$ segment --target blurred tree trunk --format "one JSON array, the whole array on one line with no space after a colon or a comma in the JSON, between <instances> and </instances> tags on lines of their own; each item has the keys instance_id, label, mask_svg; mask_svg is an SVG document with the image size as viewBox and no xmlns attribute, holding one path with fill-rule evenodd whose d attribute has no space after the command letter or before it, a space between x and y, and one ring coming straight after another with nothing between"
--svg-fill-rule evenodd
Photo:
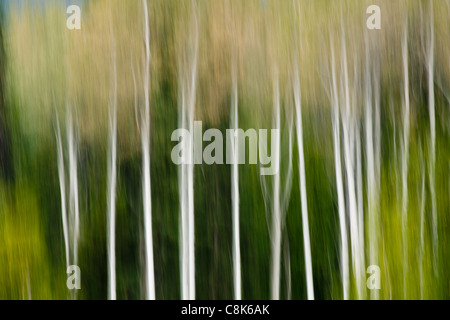
<instances>
[{"instance_id":1,"label":"blurred tree trunk","mask_svg":"<svg viewBox=\"0 0 450 320\"><path fill-rule=\"evenodd\" d=\"M143 179L144 218L145 236L145 250L146 272L145 276L146 282L146 299L155 300L154 262L153 253L152 211L151 190L150 163L150 97L149 93L150 85L150 36L148 10L146 0L143 1L145 24L145 53L144 90L145 108L141 118L142 151Z\"/></svg>"},{"instance_id":2,"label":"blurred tree trunk","mask_svg":"<svg viewBox=\"0 0 450 320\"><path fill-rule=\"evenodd\" d=\"M405 27L404 36L402 46L403 72L404 79L403 106L403 132L402 155L402 164L401 168L402 172L402 231L403 255L403 279L404 299L407 299L408 257L408 240L407 236L408 212L408 181L407 181L409 158L410 119L410 111L409 88L408 56L408 51L407 28Z\"/></svg>"},{"instance_id":3,"label":"blurred tree trunk","mask_svg":"<svg viewBox=\"0 0 450 320\"><path fill-rule=\"evenodd\" d=\"M294 97L296 116L297 141L299 156L299 167L301 203L302 220L305 263L307 290L307 296L308 300L314 300L313 274L312 267L310 237L308 216L307 195L306 179L303 140L302 110L301 101L300 80L297 63L295 63L294 78Z\"/></svg>"},{"instance_id":4,"label":"blurred tree trunk","mask_svg":"<svg viewBox=\"0 0 450 320\"><path fill-rule=\"evenodd\" d=\"M113 89L110 106L109 115L109 123L110 121L109 133L110 143L108 153L108 179L107 208L108 206L107 220L108 262L108 299L112 300L116 300L116 252L115 233L116 211L116 198L117 154L117 77L116 54L116 50L114 46L113 51ZM115 46L114 40L112 45Z\"/></svg>"},{"instance_id":5,"label":"blurred tree trunk","mask_svg":"<svg viewBox=\"0 0 450 320\"><path fill-rule=\"evenodd\" d=\"M341 159L341 152L339 110L339 99L337 85L335 60L333 44L331 44L331 78L332 88L330 88L331 94L332 114L333 137L336 183L337 189L340 232L340 257L341 273L343 288L343 296L344 300L348 300L350 291L349 280L349 261L348 244L347 225L345 209L345 201L343 181Z\"/></svg>"},{"instance_id":6,"label":"blurred tree trunk","mask_svg":"<svg viewBox=\"0 0 450 320\"><path fill-rule=\"evenodd\" d=\"M5 19L3 10L3 6L0 5L0 174L3 179L8 180L12 179L14 176L12 161L11 138L7 118L6 96L5 91L6 57L4 47L4 23Z\"/></svg>"},{"instance_id":7,"label":"blurred tree trunk","mask_svg":"<svg viewBox=\"0 0 450 320\"><path fill-rule=\"evenodd\" d=\"M239 147L236 139L232 139L233 163L231 173L232 171L232 189L233 223L233 252L234 296L234 300L241 300L242 289L241 288L241 264L240 247L239 202L239 177L238 160L239 156L238 153ZM232 128L236 130L238 129L238 101L237 78L237 73L235 65L235 61L233 61L232 74L232 118L231 120Z\"/></svg>"}]
</instances>

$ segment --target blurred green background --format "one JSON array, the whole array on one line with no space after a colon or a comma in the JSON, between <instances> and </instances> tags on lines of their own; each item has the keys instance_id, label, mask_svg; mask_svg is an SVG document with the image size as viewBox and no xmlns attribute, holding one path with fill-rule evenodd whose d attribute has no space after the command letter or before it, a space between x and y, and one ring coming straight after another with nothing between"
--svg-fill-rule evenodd
<instances>
[{"instance_id":1,"label":"blurred green background","mask_svg":"<svg viewBox=\"0 0 450 320\"><path fill-rule=\"evenodd\" d=\"M150 136L152 217L156 299L180 299L180 212L178 167L171 161L171 133L180 126L181 81L185 81L196 32L199 40L194 119L203 121L203 128L217 128L223 132L231 127L232 73L236 69L239 128L272 128L274 70L278 70L281 112L281 187L285 191L289 154L289 122L295 113L292 78L296 64L300 73L304 152L315 299L342 299L341 250L330 94L332 46L340 75L343 47L347 48L352 117L360 133L361 153L365 256L366 268L369 264L369 234L365 106L366 62L370 64L370 79L378 71L380 118L380 137L377 210L380 224L376 234L378 264L381 271L380 299L446 299L450 298L450 1L387 1L289 1L245 0L196 1L148 0L151 62L150 69ZM74 299L66 285L66 264L58 164L57 126L61 126L67 192L69 180L68 138L69 114L74 117L80 226L78 254L82 288L75 297L79 299L106 299L108 291L107 216L109 121L114 55L117 68L117 131L116 262L118 299L144 299L144 236L140 113L135 110L144 105L144 11L142 1L95 0L77 2L82 10L82 30L66 29L66 3L59 1L0 1L0 26L0 299ZM195 278L197 299L233 299L231 165L201 165L194 168ZM271 190L270 177L260 177L258 165L239 165L241 277L243 299L271 299L271 200L265 198L260 179L266 179ZM292 181L282 229L280 292L281 299L307 299L306 288L297 140L293 138ZM430 41L429 25L433 31L433 89L435 100L435 155L433 160L429 105L427 45ZM410 108L410 134L405 137L402 43L406 29ZM382 30L366 30L366 7L371 4L380 5ZM405 140L409 145L407 160L407 220L402 219L402 176ZM355 272L350 262L350 298L358 298ZM433 226L433 209L438 217Z\"/></svg>"}]
</instances>

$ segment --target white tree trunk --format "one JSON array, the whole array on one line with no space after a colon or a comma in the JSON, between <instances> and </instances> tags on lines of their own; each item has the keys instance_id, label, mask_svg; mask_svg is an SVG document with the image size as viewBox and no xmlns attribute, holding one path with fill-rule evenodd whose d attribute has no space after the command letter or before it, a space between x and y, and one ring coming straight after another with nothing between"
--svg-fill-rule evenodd
<instances>
[{"instance_id":1,"label":"white tree trunk","mask_svg":"<svg viewBox=\"0 0 450 320\"><path fill-rule=\"evenodd\" d=\"M68 204L69 212L67 215L66 191L65 178L64 157L59 119L57 114L57 126L56 131L58 158L58 172L60 188L63 229L66 260L66 267L72 264L77 265L78 263L78 247L80 222L79 213L78 180L77 165L78 147L75 136L72 116L71 111L67 105L67 139L69 158L69 200ZM76 291L70 293L72 298L76 298Z\"/></svg>"},{"instance_id":2,"label":"white tree trunk","mask_svg":"<svg viewBox=\"0 0 450 320\"><path fill-rule=\"evenodd\" d=\"M68 113L68 124L67 128L68 132L69 158L69 182L70 180L69 199L70 225L73 226L72 232L73 242L73 264L77 265L78 261L78 250L79 228L79 210L78 185L77 162L77 156L78 152L77 149L74 135L73 120L72 115L70 110Z\"/></svg>"},{"instance_id":3,"label":"white tree trunk","mask_svg":"<svg viewBox=\"0 0 450 320\"><path fill-rule=\"evenodd\" d=\"M365 97L365 135L366 141L365 145L366 153L367 179L368 216L369 242L369 265L379 265L378 252L379 252L378 243L378 202L376 182L376 172L373 130L372 91L372 85L370 67L369 69L370 50L368 42L367 34L365 34L366 61ZM371 299L378 299L378 290L371 290ZM376 91L373 95L377 95Z\"/></svg>"},{"instance_id":4,"label":"white tree trunk","mask_svg":"<svg viewBox=\"0 0 450 320\"><path fill-rule=\"evenodd\" d=\"M181 283L181 294L183 300L189 300L189 252L188 223L187 214L188 210L187 195L187 164L182 163L179 169L179 186L180 208L180 219L181 223L179 243L180 251L180 261ZM185 91L184 79L180 81L181 93L181 127L186 129L186 114Z\"/></svg>"},{"instance_id":5,"label":"white tree trunk","mask_svg":"<svg viewBox=\"0 0 450 320\"><path fill-rule=\"evenodd\" d=\"M70 252L69 237L67 217L66 202L65 177L64 160L62 143L60 127L58 115L57 114L56 133L57 144L58 162L58 172L60 188L61 204L61 210L63 227L63 231L65 248L66 264L66 269L70 264Z\"/></svg>"},{"instance_id":6,"label":"white tree trunk","mask_svg":"<svg viewBox=\"0 0 450 320\"><path fill-rule=\"evenodd\" d=\"M234 300L241 300L242 289L241 288L241 267L240 244L239 215L239 183L238 154L239 149L235 139L231 139L232 143L233 157L233 164L231 169L232 181L232 192L233 222L232 220L233 228L233 252L234 296ZM234 66L233 68L232 73L232 90L233 94L232 101L232 117L231 122L232 126L236 131L238 128L238 103L237 80L237 73Z\"/></svg>"},{"instance_id":7,"label":"white tree trunk","mask_svg":"<svg viewBox=\"0 0 450 320\"><path fill-rule=\"evenodd\" d=\"M188 166L188 220L189 242L189 299L194 301L195 297L195 244L194 197L194 156L193 152L194 144L194 136L193 132L195 108L197 77L198 44L198 36L199 38L197 17L194 12L195 35L194 36L194 52L192 58L192 66L190 72L190 81L189 104L189 132L191 132L190 139L190 144L191 160Z\"/></svg>"},{"instance_id":8,"label":"white tree trunk","mask_svg":"<svg viewBox=\"0 0 450 320\"><path fill-rule=\"evenodd\" d=\"M193 9L193 21L194 25L193 36L193 52L189 51L187 70L180 76L181 97L182 101L181 120L182 127L187 129L191 134L188 142L188 151L187 158L189 163L181 165L181 181L179 186L180 190L181 220L181 234L180 239L181 257L180 261L181 267L181 285L182 299L195 300L195 248L194 193L194 137L193 132L194 122L197 76L198 47L199 35L197 15L194 7ZM184 80L184 74L188 76ZM187 98L186 95L186 85L187 87Z\"/></svg>"},{"instance_id":9,"label":"white tree trunk","mask_svg":"<svg viewBox=\"0 0 450 320\"><path fill-rule=\"evenodd\" d=\"M111 300L116 300L116 270L115 247L115 229L116 209L115 205L116 197L116 179L117 137L117 81L116 58L116 53L114 47L113 56L113 74L114 88L112 100L112 108L110 108L109 118L110 122L110 130L109 134L110 142L108 158L108 194L107 198L108 204L108 212L107 219L108 226L107 230L108 250L108 298Z\"/></svg>"},{"instance_id":10,"label":"white tree trunk","mask_svg":"<svg viewBox=\"0 0 450 320\"><path fill-rule=\"evenodd\" d=\"M344 138L344 156L347 181L347 193L349 204L350 228L350 232L352 256L352 263L355 274L358 299L361 298L361 294L363 289L363 285L362 281L363 271L361 267L360 245L359 240L358 219L355 189L354 164L352 152L352 144L354 141L354 130L352 130L352 122L354 121L351 108L350 96L350 92L347 63L345 38L343 35L342 52L343 74L343 86L344 96L343 103L345 106L345 110L342 117Z\"/></svg>"},{"instance_id":11,"label":"white tree trunk","mask_svg":"<svg viewBox=\"0 0 450 320\"><path fill-rule=\"evenodd\" d=\"M145 254L146 272L145 276L146 282L146 299L151 300L155 299L154 261L153 254L152 218L151 195L150 162L150 98L149 94L150 78L150 36L148 12L146 0L143 0L145 28L145 61L144 84L144 91L145 109L142 117L141 128L143 172L143 197L145 237Z\"/></svg>"},{"instance_id":12,"label":"white tree trunk","mask_svg":"<svg viewBox=\"0 0 450 320\"><path fill-rule=\"evenodd\" d=\"M335 168L338 202L339 221L341 241L341 266L343 289L343 294L344 300L348 300L350 292L349 279L349 261L347 233L344 192L342 172L341 157L340 129L338 96L335 61L333 45L331 45L332 63L332 108L333 117L332 115L333 136L334 148Z\"/></svg>"},{"instance_id":13,"label":"white tree trunk","mask_svg":"<svg viewBox=\"0 0 450 320\"><path fill-rule=\"evenodd\" d=\"M275 174L273 176L274 181L273 188L273 204L271 232L272 237L272 272L271 276L272 288L272 300L279 300L280 290L280 274L281 252L281 227L280 192L280 170ZM275 129L280 129L280 106L279 87L278 74L276 71L274 82L274 106L276 114L275 125ZM280 136L279 134L273 151L274 155L275 167L279 169L280 157Z\"/></svg>"},{"instance_id":14,"label":"white tree trunk","mask_svg":"<svg viewBox=\"0 0 450 320\"><path fill-rule=\"evenodd\" d=\"M298 67L295 67L294 74L294 100L296 112L296 127L299 158L299 165L300 187L301 200L302 220L305 263L307 290L307 296L308 300L314 300L313 274L312 269L311 249L310 240L308 214L306 180L304 155L303 144L302 113L301 100L300 77L299 79Z\"/></svg>"}]
</instances>

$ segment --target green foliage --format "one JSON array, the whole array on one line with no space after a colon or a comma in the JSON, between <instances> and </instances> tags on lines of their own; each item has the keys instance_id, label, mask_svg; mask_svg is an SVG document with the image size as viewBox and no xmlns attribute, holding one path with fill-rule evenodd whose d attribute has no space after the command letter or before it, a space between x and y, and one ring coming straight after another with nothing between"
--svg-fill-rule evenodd
<instances>
[{"instance_id":1,"label":"green foliage","mask_svg":"<svg viewBox=\"0 0 450 320\"><path fill-rule=\"evenodd\" d=\"M107 145L108 111L111 94L111 51L116 50L119 79L118 100L118 177L116 201L117 215L117 297L122 300L143 298L144 253L142 193L142 166L139 111L143 103L142 37L143 15L137 1L88 1L80 35L66 30L60 7L56 3L35 11L25 5L21 10L13 6L3 19L0 12L0 261L0 299L68 299L72 297L65 284L67 279L57 164L56 121L61 123L63 144L67 143L66 112L74 111L78 144L77 156L81 223L79 255L82 289L76 296L81 299L105 299L107 295ZM200 20L200 55L195 119L203 120L203 128L217 128L223 132L230 127L231 68L233 53L237 56L240 128L271 128L272 118L274 66L279 70L282 111L282 173L286 170L288 155L287 131L292 100L291 76L293 52L298 49L302 91L305 165L315 296L319 299L342 299L340 243L330 105L324 86L329 60L328 38L339 39L340 10L326 1L300 1L303 7L296 17L289 3L242 1L196 2ZM437 255L433 256L429 169L429 118L423 57L413 52L420 44L415 30L409 44L412 106L408 179L409 200L407 228L408 260L403 262L401 206L401 134L402 128L401 73L398 52L401 34L397 21L386 19L377 54L381 62L381 159L379 211L381 218L379 254L382 273L380 299L404 298L403 275L407 267L407 297L448 299L450 295L450 201L450 160L449 110L447 97L436 88L436 136L435 193L437 201L439 245ZM153 234L156 293L158 299L180 299L179 214L178 167L171 161L172 131L179 127L180 92L179 87L180 59L188 52L192 9L189 2L149 1L151 28L151 166ZM195 209L196 297L200 299L230 299L233 295L231 184L230 165L195 165L194 180ZM266 299L270 297L271 241L269 231L271 208L261 189L259 166L246 164L239 167L240 223L243 299ZM306 288L297 145L294 137L292 188L282 237L281 298L288 298L289 276L292 299L306 299ZM363 102L357 76L363 57L363 32L348 34L352 69L358 122L364 130ZM436 15L436 68L444 70L439 74L442 83L449 79L445 16ZM350 27L361 20L356 2L348 1L342 9ZM425 214L423 252L418 249L421 245L421 188L423 176L425 180ZM416 5L407 4L412 25L419 20ZM300 23L301 44L293 36L296 23ZM131 73L132 64L136 75L136 96ZM391 15L400 14L402 10L393 5ZM352 277L352 298L356 297L355 281ZM364 186L365 212L367 199Z\"/></svg>"}]
</instances>

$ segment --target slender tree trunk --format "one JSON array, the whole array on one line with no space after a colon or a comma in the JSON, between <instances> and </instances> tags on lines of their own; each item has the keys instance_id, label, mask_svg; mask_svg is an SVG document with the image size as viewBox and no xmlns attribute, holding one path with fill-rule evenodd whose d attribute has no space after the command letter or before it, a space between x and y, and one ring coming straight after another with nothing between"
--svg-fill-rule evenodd
<instances>
[{"instance_id":1,"label":"slender tree trunk","mask_svg":"<svg viewBox=\"0 0 450 320\"><path fill-rule=\"evenodd\" d=\"M181 184L180 190L181 218L181 234L180 238L181 256L181 273L182 299L195 300L195 248L194 193L194 137L193 133L194 123L197 76L198 49L199 33L196 9L193 7L193 22L194 26L193 35L193 52L189 51L188 58L189 62L187 66L183 65L187 72L179 71L183 74L180 76L181 98L182 102L181 113L181 121L182 127L187 129L191 134L187 143L188 149L186 157L188 161L181 164ZM185 75L187 75L187 80L184 79Z\"/></svg>"},{"instance_id":2,"label":"slender tree trunk","mask_svg":"<svg viewBox=\"0 0 450 320\"><path fill-rule=\"evenodd\" d=\"M189 251L188 224L187 213L188 209L187 196L187 164L183 162L180 167L179 172L179 184L180 210L180 219L181 223L179 243L180 241L180 260L181 282L181 292L183 300L189 300ZM186 114L185 91L184 79L180 81L181 93L181 127L186 129ZM182 155L186 158L190 157L190 155Z\"/></svg>"},{"instance_id":3,"label":"slender tree trunk","mask_svg":"<svg viewBox=\"0 0 450 320\"><path fill-rule=\"evenodd\" d=\"M233 222L233 252L234 296L235 300L241 300L242 289L241 288L241 267L240 244L239 217L239 183L238 154L239 149L235 139L231 139L232 143L233 157L233 163L231 172L232 178L232 190ZM237 72L234 65L232 71L232 90L233 94L232 101L232 126L236 131L238 128L238 104L237 81Z\"/></svg>"},{"instance_id":4,"label":"slender tree trunk","mask_svg":"<svg viewBox=\"0 0 450 320\"><path fill-rule=\"evenodd\" d=\"M435 273L437 273L438 240L437 219L437 207L435 187L435 170L436 148L435 100L434 87L434 38L433 1L430 0L430 21L429 40L427 54L428 89L428 101L430 125L430 140L431 152L429 152L429 180L431 201L432 217L433 245L433 264Z\"/></svg>"},{"instance_id":5,"label":"slender tree trunk","mask_svg":"<svg viewBox=\"0 0 450 320\"><path fill-rule=\"evenodd\" d=\"M193 153L194 145L194 136L193 132L195 108L197 77L198 46L198 25L196 13L194 13L194 21L195 27L194 34L194 52L192 58L192 67L190 71L190 81L189 104L189 132L191 132L190 139L190 151L192 156L188 166L188 205L189 209L188 214L189 248L189 298L194 301L195 297L195 244L194 197L194 157Z\"/></svg>"},{"instance_id":6,"label":"slender tree trunk","mask_svg":"<svg viewBox=\"0 0 450 320\"><path fill-rule=\"evenodd\" d=\"M314 300L313 274L312 267L311 250L309 230L307 199L307 191L306 182L305 165L303 145L303 139L302 116L300 81L298 70L298 67L296 65L294 72L294 98L296 113L297 143L298 143L299 161L300 190L301 198L302 221L305 263L307 290L307 296L308 300Z\"/></svg>"},{"instance_id":7,"label":"slender tree trunk","mask_svg":"<svg viewBox=\"0 0 450 320\"><path fill-rule=\"evenodd\" d=\"M379 265L378 252L379 252L378 243L378 235L379 231L378 226L378 207L377 202L378 202L376 182L376 172L373 131L373 111L372 102L373 95L377 95L376 91L372 96L372 83L370 73L369 60L371 56L369 53L370 51L367 34L365 34L366 60L365 73L366 71L365 86L365 121L366 155L367 177L368 212L369 224L368 223L369 235L369 265ZM371 299L378 299L378 290L371 290Z\"/></svg>"},{"instance_id":8,"label":"slender tree trunk","mask_svg":"<svg viewBox=\"0 0 450 320\"><path fill-rule=\"evenodd\" d=\"M77 158L78 150L74 135L73 120L72 115L70 110L68 113L68 134L69 156L69 173L70 189L69 198L70 222L73 227L72 231L73 243L73 264L77 265L78 261L78 250L79 228L79 214L78 181Z\"/></svg>"},{"instance_id":9,"label":"slender tree trunk","mask_svg":"<svg viewBox=\"0 0 450 320\"><path fill-rule=\"evenodd\" d=\"M108 246L108 298L111 300L116 300L116 270L115 247L115 231L116 209L115 205L116 197L116 175L117 167L116 169L117 147L117 80L116 57L116 52L114 47L113 52L113 84L114 88L112 100L112 106L110 106L109 120L110 122L109 136L110 140L108 159L108 212L107 219L108 226L107 230Z\"/></svg>"},{"instance_id":10,"label":"slender tree trunk","mask_svg":"<svg viewBox=\"0 0 450 320\"><path fill-rule=\"evenodd\" d=\"M280 200L280 173L279 170L273 177L274 181L273 188L273 198L272 231L271 233L273 237L272 242L272 269L271 267L272 297L273 300L279 300L280 290L280 274L281 252L281 223ZM280 108L279 85L278 74L276 70L274 82L274 106L276 114L275 125L275 129L280 129ZM280 158L280 135L278 135L276 143L272 152L274 152L275 167L279 168Z\"/></svg>"},{"instance_id":11,"label":"slender tree trunk","mask_svg":"<svg viewBox=\"0 0 450 320\"><path fill-rule=\"evenodd\" d=\"M70 254L69 237L67 217L66 201L65 178L64 160L62 143L60 127L58 115L57 114L56 131L57 146L58 160L58 172L60 189L61 203L61 210L63 227L63 231L65 248L66 264L66 269L70 264Z\"/></svg>"},{"instance_id":12,"label":"slender tree trunk","mask_svg":"<svg viewBox=\"0 0 450 320\"><path fill-rule=\"evenodd\" d=\"M361 268L360 251L358 224L357 206L355 190L354 163L352 153L352 144L354 140L354 130L352 130L352 121L354 121L351 109L350 96L350 92L347 63L345 38L343 35L342 52L343 74L343 86L345 111L343 115L344 150L344 156L347 181L347 192L349 204L350 230L352 257L352 263L355 274L358 298L359 300L361 297L361 293L363 289L362 285L362 272Z\"/></svg>"},{"instance_id":13,"label":"slender tree trunk","mask_svg":"<svg viewBox=\"0 0 450 320\"><path fill-rule=\"evenodd\" d=\"M425 174L424 169L422 173L422 178L420 204L420 251L419 255L420 259L419 266L420 288L420 293L422 301L424 298L424 265L425 243Z\"/></svg>"},{"instance_id":14,"label":"slender tree trunk","mask_svg":"<svg viewBox=\"0 0 450 320\"><path fill-rule=\"evenodd\" d=\"M143 187L145 240L146 282L146 299L151 300L155 299L154 261L153 254L152 218L151 193L150 164L150 98L149 94L150 80L150 35L147 2L143 0L145 28L145 62L144 85L144 91L145 107L142 119L141 127L143 163Z\"/></svg>"},{"instance_id":15,"label":"slender tree trunk","mask_svg":"<svg viewBox=\"0 0 450 320\"><path fill-rule=\"evenodd\" d=\"M407 46L407 32L406 28L402 45L403 68L404 78L404 101L403 124L402 163L402 232L403 254L403 276L404 298L407 299L407 289L408 267L408 245L407 232L408 216L407 212L408 208L408 187L407 180L409 157L409 151L410 111L409 88L408 59Z\"/></svg>"},{"instance_id":16,"label":"slender tree trunk","mask_svg":"<svg viewBox=\"0 0 450 320\"><path fill-rule=\"evenodd\" d=\"M361 142L359 122L357 123L354 124L354 130L355 148L354 152L356 155L355 159L356 161L356 185L357 207L357 219L358 239L359 247L358 251L360 267L360 278L359 299L366 299L366 292L364 283L365 279L364 275L365 269L365 262L364 239L364 211L362 181L362 171L361 148Z\"/></svg>"},{"instance_id":17,"label":"slender tree trunk","mask_svg":"<svg viewBox=\"0 0 450 320\"><path fill-rule=\"evenodd\" d=\"M338 202L339 221L341 242L341 260L340 262L341 266L343 289L343 294L344 300L348 300L350 292L349 279L349 261L348 246L347 229L345 207L345 202L343 182L342 172L341 157L340 129L338 96L335 61L333 45L331 45L332 61L331 60L332 68L332 109L333 117L332 115L333 136L334 148L335 168Z\"/></svg>"},{"instance_id":18,"label":"slender tree trunk","mask_svg":"<svg viewBox=\"0 0 450 320\"><path fill-rule=\"evenodd\" d=\"M75 136L72 115L68 105L67 107L67 140L69 159L69 200L68 205L69 213L67 214L65 175L64 157L59 118L57 113L56 133L58 158L58 172L60 188L62 218L66 261L66 267L72 264L77 265L78 263L78 252L79 230L80 226L79 219L78 175L77 170L77 162L78 148ZM77 291L71 292L71 297L75 299Z\"/></svg>"}]
</instances>

